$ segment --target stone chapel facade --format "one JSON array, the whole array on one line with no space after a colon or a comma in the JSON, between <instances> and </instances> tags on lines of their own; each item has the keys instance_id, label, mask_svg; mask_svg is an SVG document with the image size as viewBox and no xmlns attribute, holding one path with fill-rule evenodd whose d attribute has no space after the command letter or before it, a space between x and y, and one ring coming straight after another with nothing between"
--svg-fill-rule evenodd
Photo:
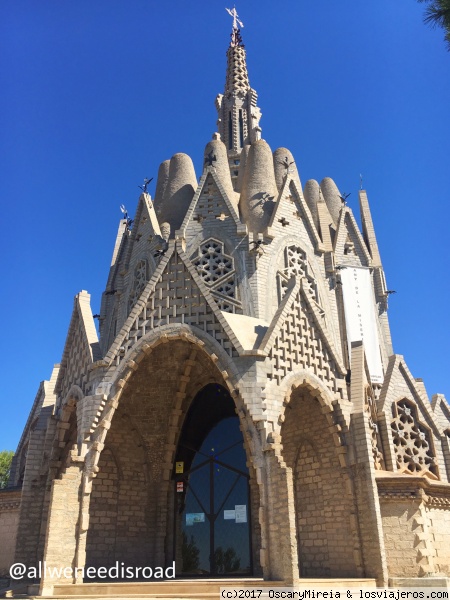
<instances>
[{"instance_id":1,"label":"stone chapel facade","mask_svg":"<svg viewBox=\"0 0 450 600\"><path fill-rule=\"evenodd\" d=\"M134 221L121 219L99 317L100 338L97 333L87 291L76 297L63 355L49 380L41 384L14 459L10 494L20 494L14 561L34 566L41 559L51 566L111 565L118 560L130 565L176 565L179 576L253 575L290 584L303 577L376 578L380 585L397 576L450 575L450 408L442 394L428 399L422 381L412 376L402 355L393 354L387 314L388 294L366 191L359 191L362 231L332 180L309 181L302 187L294 159L285 147L273 152L261 135L257 94L249 85L245 50L238 30L234 28L228 52L225 91L217 97L218 131L204 149L204 170L198 182L190 156L178 153L160 165L154 201L145 191L140 197ZM353 272L369 280L372 330L381 377L374 378L365 341L351 338L346 290ZM54 581L41 581L41 592L49 591ZM0 527L5 513L0 493Z\"/></svg>"}]
</instances>

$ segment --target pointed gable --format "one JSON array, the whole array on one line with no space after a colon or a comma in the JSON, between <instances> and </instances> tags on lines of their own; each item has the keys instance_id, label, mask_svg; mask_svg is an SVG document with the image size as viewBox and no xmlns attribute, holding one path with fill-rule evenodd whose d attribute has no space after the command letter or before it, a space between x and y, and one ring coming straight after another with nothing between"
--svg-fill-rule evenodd
<instances>
[{"instance_id":1,"label":"pointed gable","mask_svg":"<svg viewBox=\"0 0 450 600\"><path fill-rule=\"evenodd\" d=\"M175 247L175 242L171 241L168 250L162 257L156 270L107 355L105 360L110 361L118 356L122 356L149 332L163 326L178 323L196 326L210 334L227 352L230 356L235 356L244 349L218 307L217 303L183 251Z\"/></svg>"},{"instance_id":2,"label":"pointed gable","mask_svg":"<svg viewBox=\"0 0 450 600\"><path fill-rule=\"evenodd\" d=\"M345 394L345 368L335 348L327 329L322 314L311 297L309 289L305 288L302 281L291 282L289 290L279 307L268 330L261 343L260 349L268 354L271 361L271 370L268 374L268 380L275 380L279 383L291 372L299 368L307 370L323 381L333 393L339 393L343 398Z\"/></svg>"},{"instance_id":3,"label":"pointed gable","mask_svg":"<svg viewBox=\"0 0 450 600\"><path fill-rule=\"evenodd\" d=\"M317 230L314 224L311 212L301 191L292 177L288 174L281 189L280 193L271 217L267 232L270 237L289 234L293 235L297 235L299 239L311 246L316 250L323 251L324 249Z\"/></svg>"},{"instance_id":4,"label":"pointed gable","mask_svg":"<svg viewBox=\"0 0 450 600\"><path fill-rule=\"evenodd\" d=\"M50 379L42 381L40 384L25 426L15 452L11 466L10 485L17 486L22 485L28 449L29 438L32 430L41 429L46 429L49 417L54 413L54 406L56 402L55 387L60 365L54 365Z\"/></svg>"},{"instance_id":5,"label":"pointed gable","mask_svg":"<svg viewBox=\"0 0 450 600\"><path fill-rule=\"evenodd\" d=\"M107 289L114 284L114 279L117 273L117 270L122 261L123 257L126 253L126 249L128 238L125 234L127 230L127 219L121 219L118 230L112 256L109 275L106 286Z\"/></svg>"},{"instance_id":6,"label":"pointed gable","mask_svg":"<svg viewBox=\"0 0 450 600\"><path fill-rule=\"evenodd\" d=\"M355 220L352 212L349 207L344 207L341 211L337 227L334 243L335 260L336 264L355 264L355 261L363 266L371 266L372 260Z\"/></svg>"},{"instance_id":7,"label":"pointed gable","mask_svg":"<svg viewBox=\"0 0 450 600\"><path fill-rule=\"evenodd\" d=\"M194 236L201 233L206 229L214 229L219 227L241 235L246 235L246 227L242 224L236 211L226 192L215 174L214 167L206 167L203 174L196 192L180 229L181 237L185 238Z\"/></svg>"},{"instance_id":8,"label":"pointed gable","mask_svg":"<svg viewBox=\"0 0 450 600\"><path fill-rule=\"evenodd\" d=\"M90 295L86 291L82 291L75 297L73 310L62 358L58 377L55 388L55 393L64 397L72 385L78 385L84 392L88 366L94 362L101 359L101 355L98 338L90 305Z\"/></svg>"},{"instance_id":9,"label":"pointed gable","mask_svg":"<svg viewBox=\"0 0 450 600\"><path fill-rule=\"evenodd\" d=\"M447 432L450 442L450 404L448 403L444 394L438 394L433 394L432 401L432 406L433 412L442 430L443 431Z\"/></svg>"},{"instance_id":10,"label":"pointed gable","mask_svg":"<svg viewBox=\"0 0 450 600\"><path fill-rule=\"evenodd\" d=\"M109 277L107 287L102 299L101 320L101 335L104 352L106 352L113 340L118 330L126 319L131 309L139 298L146 284L155 268L155 262L153 256L156 250L165 246L150 195L146 193L141 193L131 231L126 220L122 221L125 225L120 251L113 270L113 276Z\"/></svg>"},{"instance_id":11,"label":"pointed gable","mask_svg":"<svg viewBox=\"0 0 450 600\"><path fill-rule=\"evenodd\" d=\"M136 213L131 232L130 241L125 259L125 265L132 267L136 260L136 256L140 255L144 252L150 253L152 244L156 236L161 236L160 226L150 197L148 193L142 193L140 196Z\"/></svg>"},{"instance_id":12,"label":"pointed gable","mask_svg":"<svg viewBox=\"0 0 450 600\"><path fill-rule=\"evenodd\" d=\"M434 430L434 432L438 437L439 427L424 387L420 380L416 380L412 375L409 370L402 355L394 355L390 357L388 367L378 403L378 411L383 412L390 413L391 406L400 399L404 398L412 400L417 405L421 420L426 423L429 428Z\"/></svg>"},{"instance_id":13,"label":"pointed gable","mask_svg":"<svg viewBox=\"0 0 450 600\"><path fill-rule=\"evenodd\" d=\"M127 219L123 219L119 222L119 226L114 247L110 268L105 289L107 291L118 289L121 281L120 272L123 267L125 258L129 245L129 241ZM100 333L100 342L103 348L107 343L111 326L117 312L117 300L113 294L109 294L103 293L101 303L99 327Z\"/></svg>"},{"instance_id":14,"label":"pointed gable","mask_svg":"<svg viewBox=\"0 0 450 600\"><path fill-rule=\"evenodd\" d=\"M378 403L378 412L386 415L387 436L394 451L391 457L391 463L399 471L407 474L424 475L436 480L444 470L442 456L442 449L440 443L441 433L438 420L434 414L421 380L414 379L401 355L394 355L390 357L388 367Z\"/></svg>"}]
</instances>

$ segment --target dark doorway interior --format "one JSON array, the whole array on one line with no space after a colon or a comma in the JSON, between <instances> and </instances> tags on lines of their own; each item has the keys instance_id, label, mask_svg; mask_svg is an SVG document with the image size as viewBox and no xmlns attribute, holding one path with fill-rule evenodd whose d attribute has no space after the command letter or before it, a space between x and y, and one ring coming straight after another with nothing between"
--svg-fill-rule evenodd
<instances>
[{"instance_id":1,"label":"dark doorway interior","mask_svg":"<svg viewBox=\"0 0 450 600\"><path fill-rule=\"evenodd\" d=\"M233 400L226 389L215 383L206 386L197 394L185 419L174 465L175 511L174 553L178 574L184 576L247 576L252 574L251 530L249 474L246 454Z\"/></svg>"}]
</instances>

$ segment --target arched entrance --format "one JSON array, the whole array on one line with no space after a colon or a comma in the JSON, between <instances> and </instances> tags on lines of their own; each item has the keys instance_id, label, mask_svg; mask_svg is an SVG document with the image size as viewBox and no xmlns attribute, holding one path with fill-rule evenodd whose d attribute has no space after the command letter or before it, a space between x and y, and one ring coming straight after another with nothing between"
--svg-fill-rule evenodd
<instances>
[{"instance_id":1,"label":"arched entrance","mask_svg":"<svg viewBox=\"0 0 450 600\"><path fill-rule=\"evenodd\" d=\"M285 417L281 430L283 449L283 457L288 467L292 469L299 569L301 577L357 577L358 573L353 549L356 543L351 523L355 510L350 481L346 470L340 463L333 438L333 427L327 420L321 409L320 398L306 387L302 386L294 390L286 407Z\"/></svg>"},{"instance_id":2,"label":"arched entrance","mask_svg":"<svg viewBox=\"0 0 450 600\"><path fill-rule=\"evenodd\" d=\"M250 479L243 437L241 433L233 399L225 388L217 384L208 384L197 393L185 418L177 449L173 480L175 498L174 505L174 553L178 574L184 576L242 576L252 574Z\"/></svg>"}]
</instances>

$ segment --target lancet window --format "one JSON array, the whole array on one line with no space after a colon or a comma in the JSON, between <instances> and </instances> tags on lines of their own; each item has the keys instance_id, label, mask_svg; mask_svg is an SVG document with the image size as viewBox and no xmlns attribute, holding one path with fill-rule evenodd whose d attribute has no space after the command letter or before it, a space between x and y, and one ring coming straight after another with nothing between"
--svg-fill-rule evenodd
<instances>
[{"instance_id":1,"label":"lancet window","mask_svg":"<svg viewBox=\"0 0 450 600\"><path fill-rule=\"evenodd\" d=\"M281 300L285 293L288 283L292 276L302 277L307 291L316 302L319 303L319 299L316 282L310 271L307 259L306 254L300 247L293 245L286 248L284 252L284 269L278 272L278 279L279 299Z\"/></svg>"},{"instance_id":2,"label":"lancet window","mask_svg":"<svg viewBox=\"0 0 450 600\"><path fill-rule=\"evenodd\" d=\"M135 268L132 287L130 291L129 298L129 310L131 310L138 300L144 289L148 280L148 264L146 260L142 258L137 264Z\"/></svg>"}]
</instances>

